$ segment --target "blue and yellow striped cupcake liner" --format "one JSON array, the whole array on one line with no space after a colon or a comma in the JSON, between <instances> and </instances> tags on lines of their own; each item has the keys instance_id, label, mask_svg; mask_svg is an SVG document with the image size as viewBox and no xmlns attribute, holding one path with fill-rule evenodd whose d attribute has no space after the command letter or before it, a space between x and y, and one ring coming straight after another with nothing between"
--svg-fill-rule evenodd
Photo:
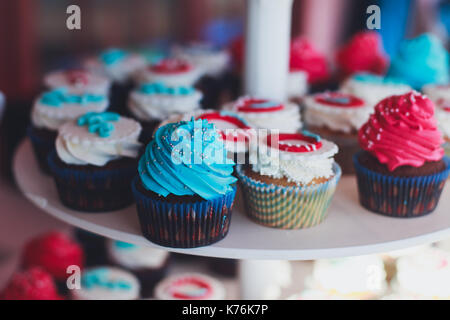
<instances>
[{"instance_id":1,"label":"blue and yellow striped cupcake liner","mask_svg":"<svg viewBox=\"0 0 450 320\"><path fill-rule=\"evenodd\" d=\"M324 221L328 214L328 209L336 189L336 187L341 176L341 169L336 162L333 166L333 170L335 174L330 180L320 184L309 186L280 186L257 181L245 175L243 166L239 164L236 168L236 172L244 195L247 215L256 222L265 226L283 229L300 229L312 227L317 225Z\"/></svg>"}]
</instances>

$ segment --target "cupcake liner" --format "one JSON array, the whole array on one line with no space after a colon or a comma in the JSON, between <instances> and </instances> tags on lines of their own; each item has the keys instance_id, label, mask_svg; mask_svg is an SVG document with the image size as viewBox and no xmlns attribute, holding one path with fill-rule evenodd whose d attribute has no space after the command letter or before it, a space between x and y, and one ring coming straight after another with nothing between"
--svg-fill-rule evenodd
<instances>
[{"instance_id":1,"label":"cupcake liner","mask_svg":"<svg viewBox=\"0 0 450 320\"><path fill-rule=\"evenodd\" d=\"M34 153L40 169L44 173L49 175L51 173L48 165L47 158L50 152L55 149L55 139L48 139L39 136L34 132L33 127L29 126L27 129L27 134L30 139Z\"/></svg>"},{"instance_id":2,"label":"cupcake liner","mask_svg":"<svg viewBox=\"0 0 450 320\"><path fill-rule=\"evenodd\" d=\"M324 183L308 186L281 186L259 182L247 177L243 171L243 167L239 165L236 170L243 192L248 216L257 223L270 227L284 229L299 229L312 227L321 223L327 216L327 210L332 199L338 182L341 176L341 169L336 162L332 167L336 175Z\"/></svg>"},{"instance_id":3,"label":"cupcake liner","mask_svg":"<svg viewBox=\"0 0 450 320\"><path fill-rule=\"evenodd\" d=\"M54 151L48 155L48 164L53 175L61 202L68 207L80 211L93 213L117 210L133 204L133 199L130 184L136 172L137 163L126 164L126 166L107 169L101 167L92 169L87 166L79 166L79 168L69 167L64 167L57 163L57 153Z\"/></svg>"},{"instance_id":4,"label":"cupcake liner","mask_svg":"<svg viewBox=\"0 0 450 320\"><path fill-rule=\"evenodd\" d=\"M443 171L432 175L411 177L398 177L386 175L369 170L360 164L358 160L359 154L354 155L354 164L356 169L360 203L365 208L373 212L392 217L409 218L422 216L432 212L436 208L442 191L450 172L450 158L445 157L446 169Z\"/></svg>"},{"instance_id":5,"label":"cupcake liner","mask_svg":"<svg viewBox=\"0 0 450 320\"><path fill-rule=\"evenodd\" d=\"M141 183L139 176L136 176L132 184L132 189L136 202L138 215L143 235L149 240L161 246L179 248L189 248L205 246L216 242L222 239L227 235L231 219L233 204L236 192L236 187L231 191L214 199L188 202L173 202L165 201L164 198L158 199L152 198L144 194L138 189L137 184Z\"/></svg>"}]
</instances>

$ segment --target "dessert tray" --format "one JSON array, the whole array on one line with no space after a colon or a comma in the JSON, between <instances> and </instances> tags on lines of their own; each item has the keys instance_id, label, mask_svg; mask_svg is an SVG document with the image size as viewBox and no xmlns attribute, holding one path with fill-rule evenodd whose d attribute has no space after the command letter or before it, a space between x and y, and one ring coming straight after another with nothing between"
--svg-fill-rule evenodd
<instances>
[{"instance_id":1,"label":"dessert tray","mask_svg":"<svg viewBox=\"0 0 450 320\"><path fill-rule=\"evenodd\" d=\"M450 185L445 187L439 204L435 212L424 217L405 219L385 217L370 212L359 206L355 176L343 177L338 185L336 193L329 210L329 216L323 223L313 228L300 230L281 230L261 226L251 221L245 214L241 195L239 192L236 200L229 232L226 238L219 242L206 247L189 249L164 248L151 243L142 236L135 207L134 205L122 210L105 213L87 214L71 210L63 206L58 199L57 192L51 177L45 175L39 170L29 140L24 140L19 146L15 155L13 168L17 184L25 196L37 206L52 216L74 226L111 238L131 243L156 247L175 252L195 255L239 259L277 260L306 260L359 255L389 251L437 241L450 236Z\"/></svg>"}]
</instances>

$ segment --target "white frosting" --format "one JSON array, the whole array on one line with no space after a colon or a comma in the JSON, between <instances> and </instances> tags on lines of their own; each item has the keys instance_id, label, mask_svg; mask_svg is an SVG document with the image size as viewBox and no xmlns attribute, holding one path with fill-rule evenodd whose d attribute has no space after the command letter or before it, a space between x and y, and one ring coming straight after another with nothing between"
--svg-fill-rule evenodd
<instances>
[{"instance_id":1,"label":"white frosting","mask_svg":"<svg viewBox=\"0 0 450 320\"><path fill-rule=\"evenodd\" d=\"M388 83L384 84L380 83L373 83L356 80L358 79L349 78L340 87L339 91L344 93L356 96L366 101L367 105L372 107L382 100L390 96L395 95L401 95L413 90L411 87L405 84Z\"/></svg>"},{"instance_id":2,"label":"white frosting","mask_svg":"<svg viewBox=\"0 0 450 320\"><path fill-rule=\"evenodd\" d=\"M86 60L84 64L85 68L90 71L107 77L118 83L123 83L130 79L136 74L138 70L144 69L147 63L144 57L140 55L136 54L128 54L125 58L113 64L109 65L105 64L97 58L91 58Z\"/></svg>"},{"instance_id":3,"label":"white frosting","mask_svg":"<svg viewBox=\"0 0 450 320\"><path fill-rule=\"evenodd\" d=\"M224 50L211 50L207 45L201 44L194 44L191 46L185 47L177 46L173 48L173 53L174 57L188 61L196 67L202 75L208 75L214 77L220 76L228 68L230 61L230 56L228 52Z\"/></svg>"},{"instance_id":4,"label":"white frosting","mask_svg":"<svg viewBox=\"0 0 450 320\"><path fill-rule=\"evenodd\" d=\"M129 118L120 117L119 121L113 122L114 128L109 137L101 137L95 133L90 133L87 126L80 126L74 121L67 122L59 129L56 141L56 150L59 157L63 162L73 165L88 165L103 166L110 161L123 157L137 158L141 144L137 141L141 131L141 127L139 123Z\"/></svg>"},{"instance_id":5,"label":"white frosting","mask_svg":"<svg viewBox=\"0 0 450 320\"><path fill-rule=\"evenodd\" d=\"M168 73L154 72L148 67L142 69L137 72L134 78L136 83L141 83L160 82L168 86L190 86L194 85L201 75L200 70L194 66L191 69L185 72L172 73Z\"/></svg>"},{"instance_id":6,"label":"white frosting","mask_svg":"<svg viewBox=\"0 0 450 320\"><path fill-rule=\"evenodd\" d=\"M249 160L252 165L252 170L262 175L266 175L275 178L281 178L285 177L289 182L294 182L300 185L306 185L317 178L323 178L327 179L332 177L336 174L333 170L334 159L333 157L338 151L338 147L332 142L321 139L322 147L318 150L301 153L287 152L270 147L266 147L267 137L261 137L258 144L250 143L250 156Z\"/></svg>"},{"instance_id":7,"label":"white frosting","mask_svg":"<svg viewBox=\"0 0 450 320\"><path fill-rule=\"evenodd\" d=\"M155 249L148 246L135 246L128 248L120 248L115 245L116 240L108 240L107 248L108 254L112 261L125 268L133 270L139 269L154 268L154 269L162 267L168 257L169 253L165 250Z\"/></svg>"},{"instance_id":8,"label":"white frosting","mask_svg":"<svg viewBox=\"0 0 450 320\"><path fill-rule=\"evenodd\" d=\"M192 94L186 95L151 94L142 93L138 90L133 90L130 95L128 105L129 110L136 118L144 121L155 120L164 120L172 114L175 113L183 113L192 111L200 108L200 102L202 98L202 93L196 89Z\"/></svg>"},{"instance_id":9,"label":"white frosting","mask_svg":"<svg viewBox=\"0 0 450 320\"><path fill-rule=\"evenodd\" d=\"M438 248L448 252L450 253L450 238L448 238L448 239L440 241L435 244Z\"/></svg>"},{"instance_id":10,"label":"white frosting","mask_svg":"<svg viewBox=\"0 0 450 320\"><path fill-rule=\"evenodd\" d=\"M436 105L437 107L441 107L445 106L450 107L450 85L445 86L441 85L425 85L422 90L424 94L428 96Z\"/></svg>"},{"instance_id":11,"label":"white frosting","mask_svg":"<svg viewBox=\"0 0 450 320\"><path fill-rule=\"evenodd\" d=\"M106 110L109 104L107 96L103 101L93 103L81 104L64 103L61 107L56 107L41 103L41 96L36 99L34 103L31 115L31 120L33 125L38 128L43 128L56 131L60 127L67 121L75 119L84 114L90 112L102 112Z\"/></svg>"},{"instance_id":12,"label":"white frosting","mask_svg":"<svg viewBox=\"0 0 450 320\"><path fill-rule=\"evenodd\" d=\"M310 286L317 289L347 298L358 299L373 299L382 295L386 289L386 275L382 259L376 255L370 255L368 256L362 256L347 258L320 260L315 261L314 266L313 273Z\"/></svg>"},{"instance_id":13,"label":"white frosting","mask_svg":"<svg viewBox=\"0 0 450 320\"><path fill-rule=\"evenodd\" d=\"M399 258L397 262L397 274L395 280L395 285L398 292L420 298L425 299L450 299L450 253L435 248L431 248L415 255L409 255Z\"/></svg>"},{"instance_id":14,"label":"white frosting","mask_svg":"<svg viewBox=\"0 0 450 320\"><path fill-rule=\"evenodd\" d=\"M300 71L293 71L289 72L288 79L288 98L299 97L303 96L307 93L308 89L308 80L307 82L308 75L306 72L302 71L298 70Z\"/></svg>"},{"instance_id":15,"label":"white frosting","mask_svg":"<svg viewBox=\"0 0 450 320\"><path fill-rule=\"evenodd\" d=\"M297 104L289 102L284 103L284 109L273 112L239 112L238 109L239 99L238 101L225 104L222 109L231 111L237 114L248 122L252 127L264 129L277 129L283 132L290 133L297 132L301 129L302 125L299 107Z\"/></svg>"},{"instance_id":16,"label":"white frosting","mask_svg":"<svg viewBox=\"0 0 450 320\"><path fill-rule=\"evenodd\" d=\"M315 100L314 96L309 96L304 99L304 101L306 108L304 113L305 121L309 126L320 127L325 127L338 132L350 133L359 129L369 118L374 108L368 105L360 107L351 108L335 106L330 106L319 102Z\"/></svg>"},{"instance_id":17,"label":"white frosting","mask_svg":"<svg viewBox=\"0 0 450 320\"><path fill-rule=\"evenodd\" d=\"M289 300L357 300L357 297L346 297L340 296L333 292L329 292L320 290L311 289L307 289L298 294L296 294L291 296L286 299Z\"/></svg>"},{"instance_id":18,"label":"white frosting","mask_svg":"<svg viewBox=\"0 0 450 320\"><path fill-rule=\"evenodd\" d=\"M137 278L132 274L118 268L106 267L100 267L107 269L108 273L108 280L115 281L119 280L124 281L129 284L132 288L122 289L111 289L100 286L96 286L91 288L86 288L82 286L81 289L73 289L69 291L73 300L134 300L139 298L140 284ZM89 269L81 272L85 272L93 269Z\"/></svg>"},{"instance_id":19,"label":"white frosting","mask_svg":"<svg viewBox=\"0 0 450 320\"><path fill-rule=\"evenodd\" d=\"M192 295L193 299L201 299L195 297L195 293L198 293L198 287L194 285L183 285L179 286L175 284L184 279L190 279L188 278L198 279L209 284L212 290L207 300L221 300L225 299L225 289L223 285L218 281L208 276L202 274L196 273L187 273L174 276L168 277L157 284L154 295L156 299L165 300L178 300L177 297L174 297L174 292L180 292L188 295Z\"/></svg>"},{"instance_id":20,"label":"white frosting","mask_svg":"<svg viewBox=\"0 0 450 320\"><path fill-rule=\"evenodd\" d=\"M87 83L77 82L79 83L72 83L69 78L66 71L62 70L58 70L47 74L44 78L44 84L48 89L66 88L71 93L77 94L88 93L108 95L111 84L110 80L107 78L98 74L94 74L86 71L82 71L86 77Z\"/></svg>"}]
</instances>

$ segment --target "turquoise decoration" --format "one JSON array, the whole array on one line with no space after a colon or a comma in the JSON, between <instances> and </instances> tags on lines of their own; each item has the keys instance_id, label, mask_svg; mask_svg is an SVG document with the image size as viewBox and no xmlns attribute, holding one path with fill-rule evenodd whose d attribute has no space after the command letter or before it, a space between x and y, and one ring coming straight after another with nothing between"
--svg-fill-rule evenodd
<instances>
[{"instance_id":1,"label":"turquoise decoration","mask_svg":"<svg viewBox=\"0 0 450 320\"><path fill-rule=\"evenodd\" d=\"M317 142L320 142L321 141L321 137L318 135L311 132L307 130L302 130L303 131L301 133L305 136L313 139Z\"/></svg>"},{"instance_id":2,"label":"turquoise decoration","mask_svg":"<svg viewBox=\"0 0 450 320\"><path fill-rule=\"evenodd\" d=\"M59 88L46 92L41 96L40 103L53 107L61 107L65 104L79 104L83 106L92 103L96 103L104 101L107 98L103 95L90 94L88 93L79 95L71 94L68 92L67 88Z\"/></svg>"},{"instance_id":3,"label":"turquoise decoration","mask_svg":"<svg viewBox=\"0 0 450 320\"><path fill-rule=\"evenodd\" d=\"M112 65L117 63L124 59L128 54L126 51L120 49L112 48L101 53L100 55L100 59L104 64L108 65Z\"/></svg>"},{"instance_id":4,"label":"turquoise decoration","mask_svg":"<svg viewBox=\"0 0 450 320\"><path fill-rule=\"evenodd\" d=\"M190 94L194 93L195 89L193 87L189 86L184 86L170 87L160 82L155 82L157 83L148 83L142 84L139 88L139 92L149 95L158 94L162 94L178 96L190 95Z\"/></svg>"},{"instance_id":5,"label":"turquoise decoration","mask_svg":"<svg viewBox=\"0 0 450 320\"><path fill-rule=\"evenodd\" d=\"M127 250L130 249L134 249L138 248L138 246L134 244L124 242L120 241L114 241L114 244L115 248L119 249L123 249Z\"/></svg>"},{"instance_id":6,"label":"turquoise decoration","mask_svg":"<svg viewBox=\"0 0 450 320\"><path fill-rule=\"evenodd\" d=\"M109 122L114 122L119 121L120 115L116 113L112 112L103 112L99 113L95 112L89 112L78 118L77 124L80 126L88 125L88 131L91 133L97 133L100 137L104 138L109 137L114 129L114 125Z\"/></svg>"},{"instance_id":7,"label":"turquoise decoration","mask_svg":"<svg viewBox=\"0 0 450 320\"><path fill-rule=\"evenodd\" d=\"M374 84L387 85L406 85L407 83L398 79L391 77L385 77L374 74L368 73L356 73L352 78L357 81L362 82Z\"/></svg>"},{"instance_id":8,"label":"turquoise decoration","mask_svg":"<svg viewBox=\"0 0 450 320\"><path fill-rule=\"evenodd\" d=\"M237 179L232 175L234 162L226 157L226 150L220 135L213 124L201 119L197 120L192 119L188 122L184 121L166 124L157 130L152 141L147 145L144 155L140 158L138 170L143 186L148 190L165 197L171 194L179 196L188 195L198 195L204 199L209 200L225 194L233 189L232 185Z\"/></svg>"},{"instance_id":9,"label":"turquoise decoration","mask_svg":"<svg viewBox=\"0 0 450 320\"><path fill-rule=\"evenodd\" d=\"M430 34L423 34L411 40L404 40L400 45L397 55L392 59L390 67L386 76L398 79L407 83L415 89L420 90L424 85L431 84L443 84L449 82L449 57L446 50L438 38Z\"/></svg>"},{"instance_id":10,"label":"turquoise decoration","mask_svg":"<svg viewBox=\"0 0 450 320\"><path fill-rule=\"evenodd\" d=\"M132 286L130 283L122 280L115 280L109 279L109 270L106 268L97 268L89 271L84 272L81 280L82 285L85 289L90 290L96 287L99 287L112 290L130 290Z\"/></svg>"}]
</instances>

